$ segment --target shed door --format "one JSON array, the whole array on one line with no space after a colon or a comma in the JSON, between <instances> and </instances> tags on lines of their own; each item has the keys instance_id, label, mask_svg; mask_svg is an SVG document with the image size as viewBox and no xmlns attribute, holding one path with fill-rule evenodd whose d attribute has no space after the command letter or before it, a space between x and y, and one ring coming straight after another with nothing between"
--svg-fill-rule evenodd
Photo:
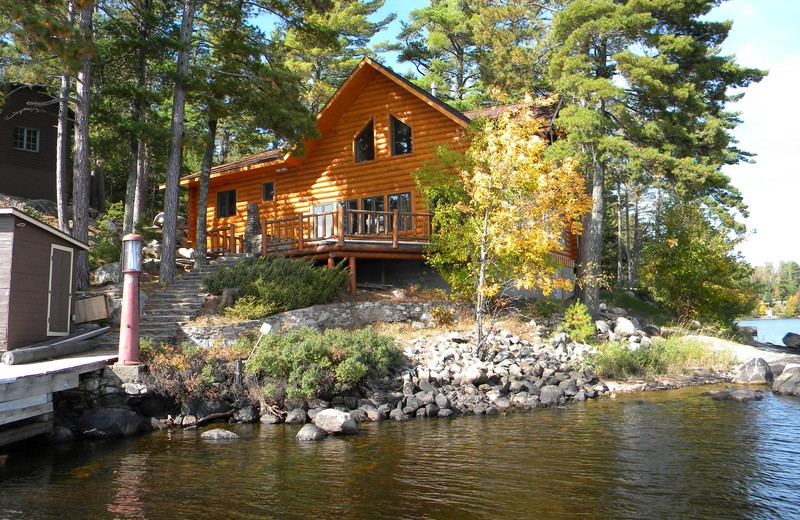
<instances>
[{"instance_id":1,"label":"shed door","mask_svg":"<svg viewBox=\"0 0 800 520\"><path fill-rule=\"evenodd\" d=\"M73 249L52 244L51 247L50 274L48 300L48 319L47 336L61 336L69 334L70 327L72 288L73 260Z\"/></svg>"}]
</instances>

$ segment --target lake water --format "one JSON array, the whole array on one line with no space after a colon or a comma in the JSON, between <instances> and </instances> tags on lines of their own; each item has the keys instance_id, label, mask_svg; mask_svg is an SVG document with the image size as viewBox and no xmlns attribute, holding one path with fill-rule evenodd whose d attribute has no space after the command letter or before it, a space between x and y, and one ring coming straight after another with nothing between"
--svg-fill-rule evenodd
<instances>
[{"instance_id":1,"label":"lake water","mask_svg":"<svg viewBox=\"0 0 800 520\"><path fill-rule=\"evenodd\" d=\"M783 346L782 338L789 332L800 333L800 319L762 319L760 320L745 320L737 322L741 326L755 326L758 330L757 341Z\"/></svg>"},{"instance_id":2,"label":"lake water","mask_svg":"<svg viewBox=\"0 0 800 520\"><path fill-rule=\"evenodd\" d=\"M416 419L406 423L361 424L361 434L302 445L294 440L298 426L230 425L242 438L231 441L202 441L199 431L158 432L125 442L79 443L60 449L16 448L6 457L0 456L0 519L307 519L610 519L676 518L709 519L800 519L800 399L768 395L761 401L748 403L718 402L700 394L709 388L630 395L558 409L542 409L504 416Z\"/></svg>"}]
</instances>

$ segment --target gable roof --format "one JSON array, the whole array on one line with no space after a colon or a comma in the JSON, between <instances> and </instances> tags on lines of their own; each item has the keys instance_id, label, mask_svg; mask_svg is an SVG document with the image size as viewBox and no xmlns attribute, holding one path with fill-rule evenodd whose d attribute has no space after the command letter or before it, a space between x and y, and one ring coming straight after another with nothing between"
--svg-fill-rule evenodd
<instances>
[{"instance_id":1,"label":"gable roof","mask_svg":"<svg viewBox=\"0 0 800 520\"><path fill-rule=\"evenodd\" d=\"M471 119L463 113L437 98L391 70L366 56L359 63L345 81L328 101L317 116L316 128L321 135L331 128L346 110L350 103L356 98L367 83L377 76L385 77L465 129L469 124ZM292 158L291 152L287 153L280 150L270 150L251 155L212 167L210 172L212 178L273 164L277 165L285 162ZM185 186L200 176L199 172L181 178L181 184ZM318 138L305 141L306 153L310 152Z\"/></svg>"},{"instance_id":2,"label":"gable roof","mask_svg":"<svg viewBox=\"0 0 800 520\"><path fill-rule=\"evenodd\" d=\"M0 215L12 215L59 238L68 242L77 247L88 251L90 249L87 244L74 238L58 229L48 225L22 212L15 208L8 207L0 208Z\"/></svg>"}]
</instances>

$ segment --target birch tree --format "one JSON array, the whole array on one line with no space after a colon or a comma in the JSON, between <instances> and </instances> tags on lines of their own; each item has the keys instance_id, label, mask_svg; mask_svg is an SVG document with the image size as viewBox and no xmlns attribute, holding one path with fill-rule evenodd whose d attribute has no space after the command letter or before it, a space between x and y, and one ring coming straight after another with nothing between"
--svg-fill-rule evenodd
<instances>
[{"instance_id":1,"label":"birch tree","mask_svg":"<svg viewBox=\"0 0 800 520\"><path fill-rule=\"evenodd\" d=\"M438 153L439 161L420 170L416 176L418 187L434 217L433 248L428 257L455 290L472 295L475 309L478 354L483 354L484 321L492 305L511 288L540 290L546 295L559 288L571 289L571 281L553 275L559 269L551 254L561 249L565 232L581 233L580 218L589 208L583 177L572 160L556 164L544 158L547 142L539 133L548 123L533 116L529 104L517 109L506 111L496 119L483 119L475 122L470 147L464 155L441 148Z\"/></svg>"}]
</instances>

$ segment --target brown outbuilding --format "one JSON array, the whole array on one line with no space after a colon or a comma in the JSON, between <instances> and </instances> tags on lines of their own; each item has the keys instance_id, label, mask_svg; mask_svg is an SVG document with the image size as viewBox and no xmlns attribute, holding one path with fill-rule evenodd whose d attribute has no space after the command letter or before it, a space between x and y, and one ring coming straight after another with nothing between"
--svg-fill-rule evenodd
<instances>
[{"instance_id":1,"label":"brown outbuilding","mask_svg":"<svg viewBox=\"0 0 800 520\"><path fill-rule=\"evenodd\" d=\"M73 323L73 298L77 281L76 276L77 254L89 249L88 245L14 208L0 208L0 352L26 346L56 337L70 335Z\"/></svg>"}]
</instances>

